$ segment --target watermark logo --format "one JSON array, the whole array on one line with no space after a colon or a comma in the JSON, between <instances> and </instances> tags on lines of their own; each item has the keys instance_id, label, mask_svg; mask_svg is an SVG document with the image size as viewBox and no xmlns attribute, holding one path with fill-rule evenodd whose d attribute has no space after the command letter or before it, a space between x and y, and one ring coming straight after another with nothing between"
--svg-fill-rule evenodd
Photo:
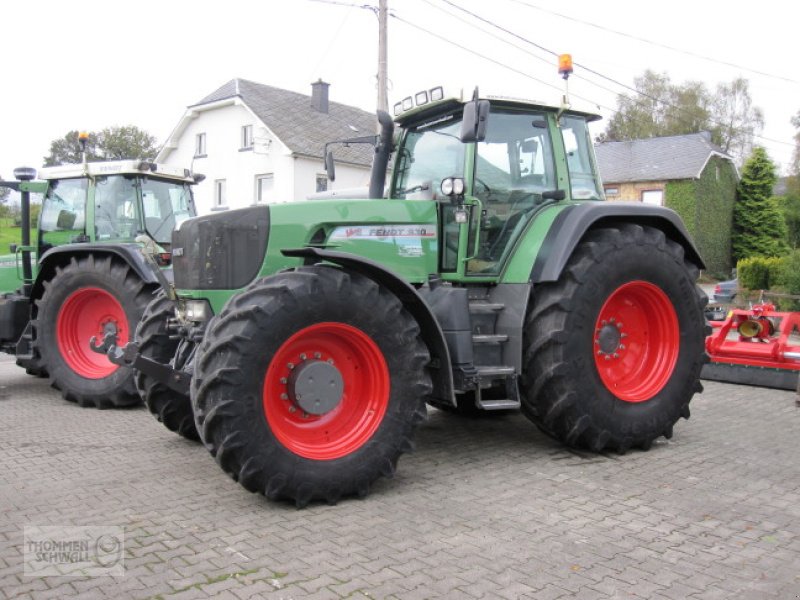
<instances>
[{"instance_id":1,"label":"watermark logo","mask_svg":"<svg viewBox=\"0 0 800 600\"><path fill-rule=\"evenodd\" d=\"M124 528L115 526L24 526L24 576L124 576Z\"/></svg>"}]
</instances>

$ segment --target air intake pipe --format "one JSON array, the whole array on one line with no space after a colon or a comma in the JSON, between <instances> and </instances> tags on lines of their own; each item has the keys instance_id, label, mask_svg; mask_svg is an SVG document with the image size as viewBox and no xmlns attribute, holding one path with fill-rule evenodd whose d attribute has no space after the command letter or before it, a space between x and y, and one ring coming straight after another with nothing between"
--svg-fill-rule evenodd
<instances>
[{"instance_id":1,"label":"air intake pipe","mask_svg":"<svg viewBox=\"0 0 800 600\"><path fill-rule=\"evenodd\" d=\"M369 199L378 199L383 198L386 176L389 162L393 149L392 145L393 139L394 125L391 117L387 112L378 110L377 114L380 130L378 137L378 142L375 148L375 154L372 167L369 191Z\"/></svg>"}]
</instances>

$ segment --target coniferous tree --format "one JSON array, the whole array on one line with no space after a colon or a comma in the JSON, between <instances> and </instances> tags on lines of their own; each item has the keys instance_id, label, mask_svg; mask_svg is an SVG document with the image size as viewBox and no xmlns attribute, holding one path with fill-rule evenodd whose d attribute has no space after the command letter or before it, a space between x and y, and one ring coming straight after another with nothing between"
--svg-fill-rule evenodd
<instances>
[{"instance_id":1,"label":"coniferous tree","mask_svg":"<svg viewBox=\"0 0 800 600\"><path fill-rule=\"evenodd\" d=\"M775 199L772 195L773 187L777 179L776 168L763 147L756 146L745 163L737 190L737 198L734 205L732 243L734 261L755 256L778 256L786 252L786 225Z\"/></svg>"}]
</instances>

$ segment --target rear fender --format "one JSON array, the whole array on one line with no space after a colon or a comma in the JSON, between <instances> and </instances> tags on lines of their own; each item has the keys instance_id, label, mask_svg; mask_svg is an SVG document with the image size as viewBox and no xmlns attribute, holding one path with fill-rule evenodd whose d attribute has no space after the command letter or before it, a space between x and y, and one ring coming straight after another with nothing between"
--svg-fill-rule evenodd
<instances>
[{"instance_id":1,"label":"rear fender","mask_svg":"<svg viewBox=\"0 0 800 600\"><path fill-rule=\"evenodd\" d=\"M678 214L667 208L646 205L639 203L613 202L597 202L572 205L567 207L556 216L543 242L532 267L530 279L532 283L553 282L558 280L567 262L581 240L589 230L618 223L631 223L653 227L662 231L666 237L683 246L685 258L694 264L701 270L705 265Z\"/></svg>"},{"instance_id":2,"label":"rear fender","mask_svg":"<svg viewBox=\"0 0 800 600\"><path fill-rule=\"evenodd\" d=\"M155 267L144 256L141 251L141 246L137 244L81 244L63 245L50 249L43 254L39 262L39 271L32 290L32 299L39 299L42 295L44 282L50 280L55 273L57 267L62 267L69 263L72 258L81 258L90 255L103 258L110 256L115 257L129 265L144 283L151 284L161 284Z\"/></svg>"}]
</instances>

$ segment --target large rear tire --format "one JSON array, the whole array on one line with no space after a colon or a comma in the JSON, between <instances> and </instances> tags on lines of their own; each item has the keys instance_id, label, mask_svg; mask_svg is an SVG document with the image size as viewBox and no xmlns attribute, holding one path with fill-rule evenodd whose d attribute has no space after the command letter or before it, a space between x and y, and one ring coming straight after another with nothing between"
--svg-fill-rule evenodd
<instances>
[{"instance_id":1,"label":"large rear tire","mask_svg":"<svg viewBox=\"0 0 800 600\"><path fill-rule=\"evenodd\" d=\"M607 449L623 452L632 447L648 449L659 436L671 437L674 425L680 417L689 418L689 403L695 392L702 391L698 378L705 360L704 341L707 330L703 310L708 298L696 285L697 267L685 260L682 247L654 228L628 224L594 230L578 246L557 282L536 285L524 332L524 366L521 380L523 412L543 431L571 446L600 451Z\"/></svg>"},{"instance_id":2,"label":"large rear tire","mask_svg":"<svg viewBox=\"0 0 800 600\"><path fill-rule=\"evenodd\" d=\"M433 386L426 367L430 356L420 336L419 326L396 297L366 277L335 268L316 266L278 274L258 281L232 299L210 325L198 351L191 393L195 417L202 439L223 469L246 489L274 498L291 499L300 507L317 498L334 504L341 496L368 494L371 483L381 476L392 477L400 454L410 449L413 429L425 415L425 402Z\"/></svg>"},{"instance_id":3,"label":"large rear tire","mask_svg":"<svg viewBox=\"0 0 800 600\"><path fill-rule=\"evenodd\" d=\"M174 367L191 373L194 351L194 344L182 340L168 330L168 320L175 316L175 304L161 290L147 307L136 329L136 336L141 356L151 359L162 364L169 364ZM170 430L190 440L198 441L199 437L195 424L189 394L185 395L171 389L162 383L137 370L135 376L136 386L149 411Z\"/></svg>"},{"instance_id":4,"label":"large rear tire","mask_svg":"<svg viewBox=\"0 0 800 600\"><path fill-rule=\"evenodd\" d=\"M53 387L60 390L64 398L85 407L109 408L139 405L141 400L134 384L132 370L114 365L103 355L90 350L89 341L93 335L102 341L105 327L112 323L116 328L118 343L122 346L130 340L133 332L152 296L155 286L145 284L127 264L110 256L87 255L79 258L74 256L66 266L57 268L54 276L44 283L44 294L37 302L37 314L33 324L35 331L34 348L41 355L41 363L48 373Z\"/></svg>"}]
</instances>

